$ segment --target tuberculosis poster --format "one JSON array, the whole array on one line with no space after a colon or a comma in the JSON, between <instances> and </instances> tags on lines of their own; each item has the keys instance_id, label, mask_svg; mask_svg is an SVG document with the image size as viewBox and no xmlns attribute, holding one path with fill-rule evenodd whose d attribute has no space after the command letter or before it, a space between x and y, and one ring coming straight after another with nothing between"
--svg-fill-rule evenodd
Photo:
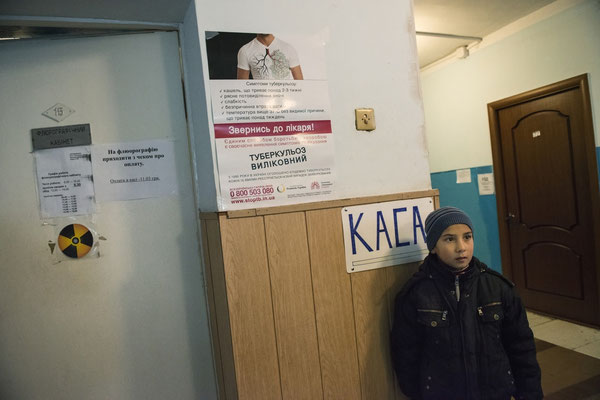
<instances>
[{"instance_id":1,"label":"tuberculosis poster","mask_svg":"<svg viewBox=\"0 0 600 400\"><path fill-rule=\"evenodd\" d=\"M332 199L335 188L335 172L333 130L331 124L329 94L325 71L324 40L323 35L308 36L269 34L253 34L222 32L206 32L213 122L220 190L219 209L229 210L283 205Z\"/></svg>"}]
</instances>

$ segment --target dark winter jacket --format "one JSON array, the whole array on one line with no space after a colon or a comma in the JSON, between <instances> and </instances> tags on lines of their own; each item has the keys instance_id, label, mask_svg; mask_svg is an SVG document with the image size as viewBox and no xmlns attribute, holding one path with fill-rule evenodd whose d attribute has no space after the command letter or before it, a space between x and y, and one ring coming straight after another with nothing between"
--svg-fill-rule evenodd
<instances>
[{"instance_id":1,"label":"dark winter jacket","mask_svg":"<svg viewBox=\"0 0 600 400\"><path fill-rule=\"evenodd\" d=\"M541 374L537 361L533 335L527 321L526 313L512 283L474 258L466 271L460 275L456 275L434 255L429 255L418 271L406 284L396 298L393 327L391 334L391 348L393 365L402 391L412 399L508 400L512 395L519 399L535 400L543 398L540 380Z\"/></svg>"}]
</instances>

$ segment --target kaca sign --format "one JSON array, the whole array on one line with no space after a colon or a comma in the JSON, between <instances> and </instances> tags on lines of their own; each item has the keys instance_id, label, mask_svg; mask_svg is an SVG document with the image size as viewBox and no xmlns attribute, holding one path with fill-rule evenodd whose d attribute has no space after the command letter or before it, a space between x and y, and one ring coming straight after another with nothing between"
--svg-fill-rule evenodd
<instances>
[{"instance_id":1,"label":"kaca sign","mask_svg":"<svg viewBox=\"0 0 600 400\"><path fill-rule=\"evenodd\" d=\"M423 260L428 253L425 238L425 217L434 210L433 198L421 198L419 199L403 200L342 208L342 215L347 271L349 273L408 263Z\"/></svg>"}]
</instances>

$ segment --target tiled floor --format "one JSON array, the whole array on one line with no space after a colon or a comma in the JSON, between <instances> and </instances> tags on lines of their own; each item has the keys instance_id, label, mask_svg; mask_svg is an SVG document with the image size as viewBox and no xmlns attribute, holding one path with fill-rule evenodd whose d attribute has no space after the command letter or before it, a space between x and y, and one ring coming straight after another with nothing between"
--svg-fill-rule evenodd
<instances>
[{"instance_id":1,"label":"tiled floor","mask_svg":"<svg viewBox=\"0 0 600 400\"><path fill-rule=\"evenodd\" d=\"M600 330L587 327L545 316L529 311L527 313L530 326L533 331L535 338L569 349L600 359Z\"/></svg>"}]
</instances>

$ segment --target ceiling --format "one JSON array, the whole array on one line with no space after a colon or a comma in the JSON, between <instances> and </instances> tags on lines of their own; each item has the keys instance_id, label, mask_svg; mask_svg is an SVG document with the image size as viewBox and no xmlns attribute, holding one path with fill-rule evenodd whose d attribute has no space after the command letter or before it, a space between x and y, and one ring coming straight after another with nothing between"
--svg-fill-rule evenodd
<instances>
[{"instance_id":1,"label":"ceiling","mask_svg":"<svg viewBox=\"0 0 600 400\"><path fill-rule=\"evenodd\" d=\"M418 32L425 32L474 37L483 37L534 11L547 5L555 0L414 0L415 27ZM177 23L182 21L190 0L154 0L147 2L133 0L0 0L0 16L26 16L49 17L85 18L128 21L142 21L154 23ZM473 43L477 39L465 39L417 35L417 44L421 68L454 52L457 48ZM29 29L28 36L21 27L5 27L0 28L0 37L14 35L17 31L24 37L44 33L38 29L36 33Z\"/></svg>"},{"instance_id":2,"label":"ceiling","mask_svg":"<svg viewBox=\"0 0 600 400\"><path fill-rule=\"evenodd\" d=\"M482 38L519 19L553 2L555 0L414 0L415 27L417 32L427 32L476 37ZM463 39L445 38L417 35L417 45L419 56L419 63L421 68L454 52L458 48L469 44L477 40L471 39Z\"/></svg>"}]
</instances>

